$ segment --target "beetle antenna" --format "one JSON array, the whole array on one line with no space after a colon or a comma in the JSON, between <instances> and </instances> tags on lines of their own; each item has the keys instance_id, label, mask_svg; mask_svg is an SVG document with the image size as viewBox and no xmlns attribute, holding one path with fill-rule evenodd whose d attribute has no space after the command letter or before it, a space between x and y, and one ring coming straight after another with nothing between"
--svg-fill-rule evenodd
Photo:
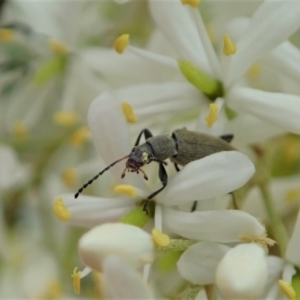
<instances>
[{"instance_id":1,"label":"beetle antenna","mask_svg":"<svg viewBox=\"0 0 300 300\"><path fill-rule=\"evenodd\" d=\"M120 159L119 159L112 163L101 171L86 183L78 190L74 197L77 198L82 191L89 185L93 183L93 181L94 181L101 175L106 171L116 164L117 163L127 158L129 158L129 155L128 155L124 157Z\"/></svg>"}]
</instances>

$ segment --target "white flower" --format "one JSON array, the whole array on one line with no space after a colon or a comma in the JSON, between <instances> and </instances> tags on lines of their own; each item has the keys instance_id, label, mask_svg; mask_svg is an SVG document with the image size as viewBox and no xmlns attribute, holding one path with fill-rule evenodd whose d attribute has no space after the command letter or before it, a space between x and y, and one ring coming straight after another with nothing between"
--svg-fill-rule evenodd
<instances>
[{"instance_id":1,"label":"white flower","mask_svg":"<svg viewBox=\"0 0 300 300\"><path fill-rule=\"evenodd\" d=\"M223 195L236 189L242 185L251 177L254 172L254 166L245 155L235 151L217 153L186 165L180 172L169 178L167 187L155 197L155 201L159 204L169 206L173 206L186 203L191 203L195 200L203 200ZM121 179L121 175L124 169L124 163L120 162L110 169L118 183L128 185L133 193L129 196L124 196L124 203L120 198L99 198L99 203L94 197L80 196L75 200L73 196L67 194L60 197L66 207L71 213L68 219L73 224L84 224L86 219L86 224L95 225L97 219L101 223L111 217L111 221L115 221L117 216L120 218L121 214L132 208L136 202L146 198L153 191L161 186L160 182L153 188L149 188L142 176L135 174L127 173L124 179ZM95 99L90 108L88 119L90 125L96 148L107 165L129 154L132 148L128 130L125 118L122 112L120 103L109 93L104 93ZM172 216L172 210L166 210L162 212ZM157 176L155 173L152 177L157 181ZM203 171L199 177L199 170ZM103 208L107 210L100 213Z\"/></svg>"},{"instance_id":2,"label":"white flower","mask_svg":"<svg viewBox=\"0 0 300 300\"><path fill-rule=\"evenodd\" d=\"M79 253L81 258L86 265L94 270L101 271L103 267L102 265L104 260L108 255L115 254L123 258L131 265L136 268L152 262L154 259L154 242L151 235L150 235L143 230L135 226L126 224L116 223L108 223L93 228L82 236L79 241Z\"/></svg>"},{"instance_id":3,"label":"white flower","mask_svg":"<svg viewBox=\"0 0 300 300\"><path fill-rule=\"evenodd\" d=\"M268 276L268 270L265 252L261 246L254 244L240 244L227 252L221 260L216 271L216 284L225 298L232 299L242 299L246 298L251 299L259 297L264 291Z\"/></svg>"},{"instance_id":4,"label":"white flower","mask_svg":"<svg viewBox=\"0 0 300 300\"><path fill-rule=\"evenodd\" d=\"M249 137L259 140L263 137L269 136L283 131L300 132L299 121L300 111L299 107L300 96L276 92L278 87L273 86L273 91L269 92L263 91L250 87L240 87L241 83L240 79L251 65L259 59L264 59L276 46L281 47L290 35L295 32L300 25L300 6L298 1L288 2L275 2L265 1L258 8L251 19L247 24L242 20L236 20L235 25L239 33L235 42L237 49L235 55L233 49L230 57L217 56L210 41L199 13L188 5L183 5L178 1L150 1L149 3L152 15L158 26L173 45L179 58L191 62L198 68L216 80L221 82L225 91L218 96L224 98L226 105L239 113L235 121L235 127L229 124L225 127L225 131L234 132L239 141L247 141L247 135L238 129L242 126L244 117L253 124L260 122L260 131L252 130L251 126L247 127L250 132ZM136 48L130 45L128 51L167 68L177 75L175 82L183 79L176 59ZM277 58L285 67L285 72L296 72L289 59ZM159 85L154 96L158 102L166 92L159 94ZM197 80L196 75L190 75L194 85L198 84ZM202 93L199 97L201 106L205 97ZM269 65L273 59L268 55ZM165 82L164 86L171 85L171 82ZM185 99L191 98L187 93ZM276 33L268 34L275 29ZM173 93L171 88L168 93ZM275 100L270 103L270 99ZM181 106L177 106L180 111ZM187 73L183 74L188 77Z\"/></svg>"},{"instance_id":5,"label":"white flower","mask_svg":"<svg viewBox=\"0 0 300 300\"><path fill-rule=\"evenodd\" d=\"M104 293L107 299L113 299L117 300L122 299L155 299L152 291L147 287L146 283L142 280L141 275L134 270L122 259L118 256L113 255L109 255L103 262L103 281L102 285L104 290Z\"/></svg>"}]
</instances>

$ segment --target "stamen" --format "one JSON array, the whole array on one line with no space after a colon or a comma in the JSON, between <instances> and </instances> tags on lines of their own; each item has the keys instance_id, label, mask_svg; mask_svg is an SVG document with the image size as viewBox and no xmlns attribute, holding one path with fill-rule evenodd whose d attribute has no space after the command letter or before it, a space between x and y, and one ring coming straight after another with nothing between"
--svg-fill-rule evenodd
<instances>
[{"instance_id":1,"label":"stamen","mask_svg":"<svg viewBox=\"0 0 300 300\"><path fill-rule=\"evenodd\" d=\"M1 30L0 28L0 42L10 42L14 37L14 31L11 29L2 28Z\"/></svg>"},{"instance_id":2,"label":"stamen","mask_svg":"<svg viewBox=\"0 0 300 300\"><path fill-rule=\"evenodd\" d=\"M59 219L64 222L69 221L71 217L71 213L65 206L61 197L58 197L55 201L53 208L54 212L58 218Z\"/></svg>"},{"instance_id":3,"label":"stamen","mask_svg":"<svg viewBox=\"0 0 300 300\"><path fill-rule=\"evenodd\" d=\"M156 228L155 227L152 231L152 235L153 239L156 244L157 245L161 247L167 247L170 243L170 237L168 235L164 234L161 232Z\"/></svg>"},{"instance_id":4,"label":"stamen","mask_svg":"<svg viewBox=\"0 0 300 300\"><path fill-rule=\"evenodd\" d=\"M62 178L64 183L69 187L73 187L75 184L77 180L76 180L78 176L77 177L77 173L75 169L70 167L70 168L65 169L65 170L62 174Z\"/></svg>"},{"instance_id":5,"label":"stamen","mask_svg":"<svg viewBox=\"0 0 300 300\"><path fill-rule=\"evenodd\" d=\"M205 118L206 123L207 121L207 125L210 129L214 123L218 120L218 116L219 108L215 103L211 103L213 104L210 104L210 107L208 115Z\"/></svg>"},{"instance_id":6,"label":"stamen","mask_svg":"<svg viewBox=\"0 0 300 300\"><path fill-rule=\"evenodd\" d=\"M261 72L262 68L262 67L261 63L257 62L255 63L248 69L247 74L250 79L254 79L258 77Z\"/></svg>"},{"instance_id":7,"label":"stamen","mask_svg":"<svg viewBox=\"0 0 300 300\"><path fill-rule=\"evenodd\" d=\"M81 280L81 271L76 272L78 271L76 270L79 268L75 267L71 276L73 279L73 287L76 294L80 294Z\"/></svg>"},{"instance_id":8,"label":"stamen","mask_svg":"<svg viewBox=\"0 0 300 300\"><path fill-rule=\"evenodd\" d=\"M284 295L290 300L295 300L296 298L296 294L294 289L291 284L291 283L281 280L279 280L278 283L280 288L280 292Z\"/></svg>"},{"instance_id":9,"label":"stamen","mask_svg":"<svg viewBox=\"0 0 300 300\"><path fill-rule=\"evenodd\" d=\"M80 127L77 131L76 129L75 133L71 136L70 141L71 145L75 147L79 147L83 146L88 139L89 139L90 135L90 131L87 126L82 126L84 127Z\"/></svg>"},{"instance_id":10,"label":"stamen","mask_svg":"<svg viewBox=\"0 0 300 300\"><path fill-rule=\"evenodd\" d=\"M116 187L115 185L114 192L116 193L123 194L132 198L136 197L137 196L137 192L135 188L136 187L134 187L130 185L117 185Z\"/></svg>"},{"instance_id":11,"label":"stamen","mask_svg":"<svg viewBox=\"0 0 300 300\"><path fill-rule=\"evenodd\" d=\"M288 191L287 192L285 196L285 201L289 204L293 204L298 200L300 199L300 189L291 189Z\"/></svg>"},{"instance_id":12,"label":"stamen","mask_svg":"<svg viewBox=\"0 0 300 300\"><path fill-rule=\"evenodd\" d=\"M76 112L68 111L58 111L60 112L56 112L53 116L53 122L61 126L66 126L66 127L75 125L76 124L79 122L79 116Z\"/></svg>"},{"instance_id":13,"label":"stamen","mask_svg":"<svg viewBox=\"0 0 300 300\"><path fill-rule=\"evenodd\" d=\"M228 56L235 54L237 50L237 46L233 43L228 34L225 34L223 39L224 43L223 49L223 53Z\"/></svg>"},{"instance_id":14,"label":"stamen","mask_svg":"<svg viewBox=\"0 0 300 300\"><path fill-rule=\"evenodd\" d=\"M14 136L19 139L26 140L28 137L28 129L26 125L23 122L19 121L13 125L12 131Z\"/></svg>"},{"instance_id":15,"label":"stamen","mask_svg":"<svg viewBox=\"0 0 300 300\"><path fill-rule=\"evenodd\" d=\"M128 123L136 123L138 120L135 114L132 106L127 102L122 102L121 105L122 105L122 109Z\"/></svg>"},{"instance_id":16,"label":"stamen","mask_svg":"<svg viewBox=\"0 0 300 300\"><path fill-rule=\"evenodd\" d=\"M193 8L197 8L199 6L200 2L200 0L181 0L182 4L185 5L189 5L193 7Z\"/></svg>"},{"instance_id":17,"label":"stamen","mask_svg":"<svg viewBox=\"0 0 300 300\"><path fill-rule=\"evenodd\" d=\"M60 41L53 38L50 38L48 41L48 45L50 49L53 53L57 55L61 55L61 56L66 54L71 51L70 50L68 46L64 43Z\"/></svg>"},{"instance_id":18,"label":"stamen","mask_svg":"<svg viewBox=\"0 0 300 300\"><path fill-rule=\"evenodd\" d=\"M117 53L122 54L129 44L129 34L124 34L122 35L116 39L113 45L114 48Z\"/></svg>"}]
</instances>

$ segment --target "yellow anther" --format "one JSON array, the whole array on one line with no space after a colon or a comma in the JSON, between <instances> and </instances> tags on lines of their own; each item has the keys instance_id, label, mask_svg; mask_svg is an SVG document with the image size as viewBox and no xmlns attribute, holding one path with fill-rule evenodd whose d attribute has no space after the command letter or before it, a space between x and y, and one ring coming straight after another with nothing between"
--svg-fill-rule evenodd
<instances>
[{"instance_id":1,"label":"yellow anther","mask_svg":"<svg viewBox=\"0 0 300 300\"><path fill-rule=\"evenodd\" d=\"M73 287L76 294L80 294L81 280L81 271L77 271L77 269L79 268L75 267L71 276L73 279Z\"/></svg>"},{"instance_id":2,"label":"yellow anther","mask_svg":"<svg viewBox=\"0 0 300 300\"><path fill-rule=\"evenodd\" d=\"M288 191L287 192L285 196L285 199L288 204L292 204L296 202L296 201L300 199L300 189L291 189Z\"/></svg>"},{"instance_id":3,"label":"yellow anther","mask_svg":"<svg viewBox=\"0 0 300 300\"><path fill-rule=\"evenodd\" d=\"M89 139L90 135L90 131L88 127L84 126L75 131L75 133L71 136L70 141L71 145L75 147L79 147L83 146L88 139Z\"/></svg>"},{"instance_id":4,"label":"yellow anther","mask_svg":"<svg viewBox=\"0 0 300 300\"><path fill-rule=\"evenodd\" d=\"M157 245L161 247L165 247L169 245L170 243L170 237L168 235L164 234L157 229L155 227L152 231L152 236L154 241Z\"/></svg>"},{"instance_id":5,"label":"yellow anther","mask_svg":"<svg viewBox=\"0 0 300 300\"><path fill-rule=\"evenodd\" d=\"M56 199L54 204L53 207L55 213L58 218L62 221L68 221L71 217L71 213L65 206L63 202L63 199L59 197L59 198Z\"/></svg>"},{"instance_id":6,"label":"yellow anther","mask_svg":"<svg viewBox=\"0 0 300 300\"><path fill-rule=\"evenodd\" d=\"M223 38L224 44L223 49L223 53L228 56L235 54L237 50L237 46L233 43L228 34L225 34Z\"/></svg>"},{"instance_id":7,"label":"yellow anther","mask_svg":"<svg viewBox=\"0 0 300 300\"><path fill-rule=\"evenodd\" d=\"M254 79L258 77L261 72L262 68L262 67L261 63L257 62L255 63L248 69L247 74L249 78Z\"/></svg>"},{"instance_id":8,"label":"yellow anther","mask_svg":"<svg viewBox=\"0 0 300 300\"><path fill-rule=\"evenodd\" d=\"M64 43L60 41L53 38L49 38L48 43L48 45L50 49L54 54L59 55L63 55L67 54L70 50L68 46Z\"/></svg>"},{"instance_id":9,"label":"yellow anther","mask_svg":"<svg viewBox=\"0 0 300 300\"><path fill-rule=\"evenodd\" d=\"M218 116L219 108L216 104L212 103L211 105L210 103L210 107L208 115L205 117L205 121L206 121L208 127L211 128L214 123L218 120Z\"/></svg>"},{"instance_id":10,"label":"yellow anther","mask_svg":"<svg viewBox=\"0 0 300 300\"><path fill-rule=\"evenodd\" d=\"M0 28L0 42L7 42L11 41L14 37L14 31L12 29Z\"/></svg>"},{"instance_id":11,"label":"yellow anther","mask_svg":"<svg viewBox=\"0 0 300 300\"><path fill-rule=\"evenodd\" d=\"M289 300L295 300L296 298L296 294L294 289L291 284L291 283L281 280L278 281L278 282L280 289L281 293L286 296Z\"/></svg>"},{"instance_id":12,"label":"yellow anther","mask_svg":"<svg viewBox=\"0 0 300 300\"><path fill-rule=\"evenodd\" d=\"M193 7L193 8L197 8L199 6L200 2L200 0L181 0L182 4L187 5L189 5Z\"/></svg>"},{"instance_id":13,"label":"yellow anther","mask_svg":"<svg viewBox=\"0 0 300 300\"><path fill-rule=\"evenodd\" d=\"M16 122L13 126L12 131L14 136L19 139L23 139L24 140L28 138L28 129L26 125L24 123L20 122Z\"/></svg>"},{"instance_id":14,"label":"yellow anther","mask_svg":"<svg viewBox=\"0 0 300 300\"><path fill-rule=\"evenodd\" d=\"M138 121L138 120L135 114L132 106L127 102L122 102L121 105L122 105L122 109L128 123L134 123Z\"/></svg>"},{"instance_id":15,"label":"yellow anther","mask_svg":"<svg viewBox=\"0 0 300 300\"><path fill-rule=\"evenodd\" d=\"M123 34L115 40L113 46L116 52L120 54L122 54L127 47L129 43L129 34Z\"/></svg>"},{"instance_id":16,"label":"yellow anther","mask_svg":"<svg viewBox=\"0 0 300 300\"><path fill-rule=\"evenodd\" d=\"M122 194L133 198L137 196L137 192L135 188L133 186L129 185L117 185L116 187L115 185L114 192L117 193Z\"/></svg>"},{"instance_id":17,"label":"yellow anther","mask_svg":"<svg viewBox=\"0 0 300 300\"><path fill-rule=\"evenodd\" d=\"M75 169L70 167L70 168L65 169L62 174L62 178L64 183L69 187L73 187L75 185L77 177L77 173Z\"/></svg>"},{"instance_id":18,"label":"yellow anther","mask_svg":"<svg viewBox=\"0 0 300 300\"><path fill-rule=\"evenodd\" d=\"M53 121L57 124L63 126L72 126L78 123L80 118L79 119L79 115L75 112L69 111L58 111L60 112L56 112L53 116Z\"/></svg>"}]
</instances>

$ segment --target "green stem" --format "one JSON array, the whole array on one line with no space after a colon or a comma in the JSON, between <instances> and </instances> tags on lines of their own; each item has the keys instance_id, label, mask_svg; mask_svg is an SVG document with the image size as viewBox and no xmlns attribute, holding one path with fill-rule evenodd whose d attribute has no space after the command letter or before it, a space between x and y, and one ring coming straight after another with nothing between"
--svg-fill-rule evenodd
<instances>
[{"instance_id":1,"label":"green stem","mask_svg":"<svg viewBox=\"0 0 300 300\"><path fill-rule=\"evenodd\" d=\"M289 237L286 229L283 222L280 217L276 212L274 205L274 203L270 194L269 188L267 183L260 183L259 186L267 212L269 218L272 231L275 239L278 244L281 254L282 257L286 256L285 255L286 249L289 239Z\"/></svg>"}]
</instances>

